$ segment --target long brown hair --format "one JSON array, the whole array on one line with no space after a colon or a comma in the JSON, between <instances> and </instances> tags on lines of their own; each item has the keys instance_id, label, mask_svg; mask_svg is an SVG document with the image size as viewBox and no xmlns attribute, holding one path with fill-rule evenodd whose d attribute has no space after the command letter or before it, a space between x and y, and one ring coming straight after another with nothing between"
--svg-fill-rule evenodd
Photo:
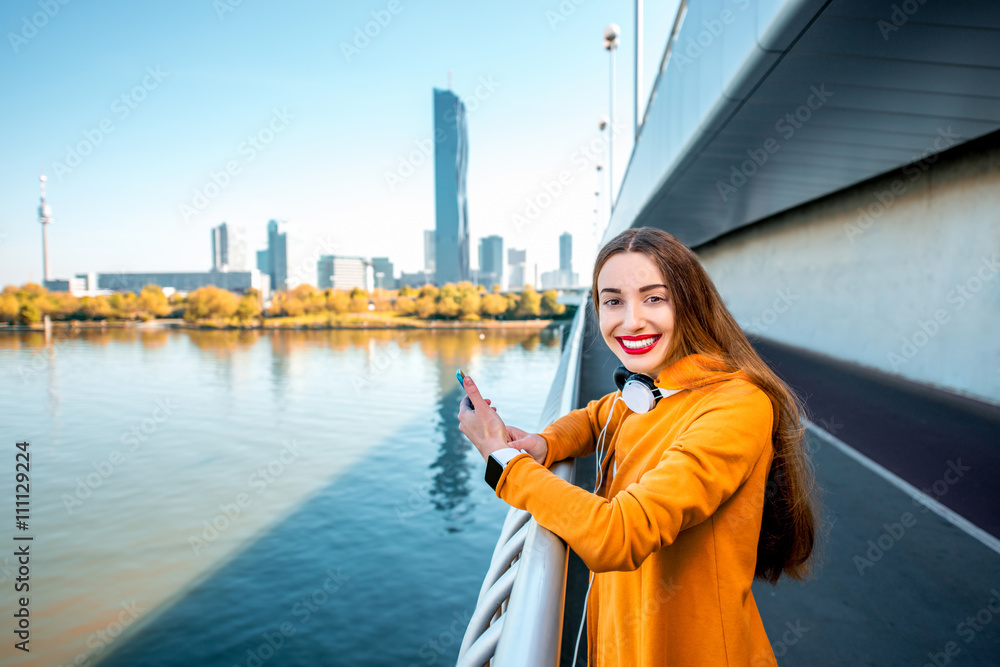
<instances>
[{"instance_id":1,"label":"long brown hair","mask_svg":"<svg viewBox=\"0 0 1000 667\"><path fill-rule=\"evenodd\" d=\"M804 448L805 412L802 402L759 356L727 308L696 254L666 231L649 227L625 230L605 245L596 257L593 274L592 301L599 319L598 275L605 262L613 255L628 252L642 252L651 258L662 272L674 309L674 326L666 361L672 362L691 354L704 354L718 365L718 370L740 371L770 398L774 412L772 443L774 452L765 492L763 515L758 543L755 576L775 584L783 573L800 580L809 573L808 561L813 551L816 519L813 507L815 483Z\"/></svg>"}]
</instances>

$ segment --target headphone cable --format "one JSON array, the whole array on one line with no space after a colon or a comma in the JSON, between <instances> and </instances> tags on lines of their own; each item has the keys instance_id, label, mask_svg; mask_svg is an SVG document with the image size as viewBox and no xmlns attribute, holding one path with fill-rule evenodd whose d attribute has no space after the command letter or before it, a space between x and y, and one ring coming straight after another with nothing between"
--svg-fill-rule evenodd
<instances>
[{"instance_id":1,"label":"headphone cable","mask_svg":"<svg viewBox=\"0 0 1000 667\"><path fill-rule=\"evenodd\" d=\"M609 414L605 424L599 436L597 444L595 464L596 468L595 473L595 477L600 476L594 490L595 495L603 482L603 468L601 465L603 456L601 451L604 438L607 428L613 415L614 409L621 395L621 391L618 391L609 411ZM573 658L571 665L575 667L582 632L587 616L587 606L592 585L595 577L595 573L591 572L587 591L585 597L582 616L576 640Z\"/></svg>"}]
</instances>

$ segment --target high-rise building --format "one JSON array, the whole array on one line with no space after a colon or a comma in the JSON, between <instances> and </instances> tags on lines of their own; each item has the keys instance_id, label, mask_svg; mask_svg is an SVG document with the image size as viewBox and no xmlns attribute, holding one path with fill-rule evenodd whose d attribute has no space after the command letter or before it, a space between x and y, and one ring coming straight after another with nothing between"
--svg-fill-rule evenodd
<instances>
[{"instance_id":1,"label":"high-rise building","mask_svg":"<svg viewBox=\"0 0 1000 667\"><path fill-rule=\"evenodd\" d=\"M323 255L317 259L317 282L320 289L330 288L344 290L348 290L357 287L370 291L374 288L374 274L372 262L361 257L355 256Z\"/></svg>"},{"instance_id":2,"label":"high-rise building","mask_svg":"<svg viewBox=\"0 0 1000 667\"><path fill-rule=\"evenodd\" d=\"M477 282L490 290L494 284L500 284L503 288L503 238L497 235L492 235L480 239L479 250L479 273Z\"/></svg>"},{"instance_id":3,"label":"high-rise building","mask_svg":"<svg viewBox=\"0 0 1000 667\"><path fill-rule=\"evenodd\" d=\"M264 256L258 251L258 268L269 275L271 289L275 291L287 289L287 233L283 231L283 226L279 226L279 222L273 219L268 222L268 248ZM260 266L261 258L265 261L265 266Z\"/></svg>"},{"instance_id":4,"label":"high-rise building","mask_svg":"<svg viewBox=\"0 0 1000 667\"><path fill-rule=\"evenodd\" d=\"M559 238L560 259L559 268L562 271L572 272L572 235L568 232L564 232Z\"/></svg>"},{"instance_id":5,"label":"high-rise building","mask_svg":"<svg viewBox=\"0 0 1000 667\"><path fill-rule=\"evenodd\" d=\"M248 254L248 245L246 239L246 233L244 227L238 227L228 226L228 263L230 271L244 272L251 270Z\"/></svg>"},{"instance_id":6,"label":"high-rise building","mask_svg":"<svg viewBox=\"0 0 1000 667\"><path fill-rule=\"evenodd\" d=\"M373 257L371 261L372 265L374 280L374 287L384 289L396 289L396 283L394 275L394 266L388 257Z\"/></svg>"},{"instance_id":7,"label":"high-rise building","mask_svg":"<svg viewBox=\"0 0 1000 667\"><path fill-rule=\"evenodd\" d=\"M435 255L436 251L435 230L424 230L424 271L430 273L434 273L435 269Z\"/></svg>"},{"instance_id":8,"label":"high-rise building","mask_svg":"<svg viewBox=\"0 0 1000 667\"><path fill-rule=\"evenodd\" d=\"M518 250L512 248L508 250L508 264L510 269L508 289L514 290L523 288L525 280L525 274L526 250Z\"/></svg>"},{"instance_id":9,"label":"high-rise building","mask_svg":"<svg viewBox=\"0 0 1000 667\"><path fill-rule=\"evenodd\" d=\"M223 272L229 271L229 237L227 224L224 222L219 225L211 229L212 251L212 261L211 270Z\"/></svg>"},{"instance_id":10,"label":"high-rise building","mask_svg":"<svg viewBox=\"0 0 1000 667\"><path fill-rule=\"evenodd\" d=\"M559 236L560 258L558 276L555 287L570 287L578 285L579 282L578 275L572 271L572 236L569 232L565 232ZM546 283L544 277L542 283Z\"/></svg>"},{"instance_id":11,"label":"high-rise building","mask_svg":"<svg viewBox=\"0 0 1000 667\"><path fill-rule=\"evenodd\" d=\"M468 154L468 144L465 105L451 90L433 90L435 138L435 207L436 213L435 256L435 271L437 285L469 280L469 229L466 196L466 181Z\"/></svg>"}]
</instances>

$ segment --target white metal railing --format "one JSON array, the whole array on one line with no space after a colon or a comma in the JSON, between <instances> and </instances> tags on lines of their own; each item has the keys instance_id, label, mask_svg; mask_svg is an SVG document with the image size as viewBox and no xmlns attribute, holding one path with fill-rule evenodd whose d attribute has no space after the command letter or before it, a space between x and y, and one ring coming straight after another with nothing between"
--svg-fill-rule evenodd
<instances>
[{"instance_id":1,"label":"white metal railing","mask_svg":"<svg viewBox=\"0 0 1000 667\"><path fill-rule=\"evenodd\" d=\"M554 667L559 663L568 558L567 545L561 538L536 523L526 511L511 507L506 517L478 598L476 607L465 634L457 662L458 667L480 667L489 663L494 667L521 667L525 666ZM540 422L540 429L574 409L579 381L579 365L585 315L591 301L588 297L578 306ZM573 466L570 459L553 464L550 471L570 482Z\"/></svg>"}]
</instances>

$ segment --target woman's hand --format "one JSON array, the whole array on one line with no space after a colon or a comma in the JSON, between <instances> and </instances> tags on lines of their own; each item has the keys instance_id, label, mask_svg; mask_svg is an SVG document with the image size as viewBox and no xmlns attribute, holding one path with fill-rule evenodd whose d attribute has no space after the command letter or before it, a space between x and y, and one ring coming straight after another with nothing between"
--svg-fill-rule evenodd
<instances>
[{"instance_id":1,"label":"woman's hand","mask_svg":"<svg viewBox=\"0 0 1000 667\"><path fill-rule=\"evenodd\" d=\"M507 426L508 437L510 440L506 446L527 451L538 463L543 465L548 452L548 447L547 442L541 435L534 433L529 433L512 426Z\"/></svg>"},{"instance_id":2,"label":"woman's hand","mask_svg":"<svg viewBox=\"0 0 1000 667\"><path fill-rule=\"evenodd\" d=\"M548 452L547 441L540 435L524 431L516 427L505 425L492 406L490 399L483 399L474 382L466 375L465 385L468 396L461 401L459 411L460 431L470 439L486 460L493 451L506 447L526 450L539 464L543 464ZM494 413L490 414L484 409L475 411L471 406L478 406L480 401L487 407L491 407ZM504 440L499 439L501 433ZM497 428L502 427L502 431Z\"/></svg>"},{"instance_id":3,"label":"woman's hand","mask_svg":"<svg viewBox=\"0 0 1000 667\"><path fill-rule=\"evenodd\" d=\"M458 417L460 424L459 429L477 448L485 461L492 452L508 446L509 437L507 428L488 400L483 398L470 376L466 376L464 382L467 395L460 403Z\"/></svg>"}]
</instances>

